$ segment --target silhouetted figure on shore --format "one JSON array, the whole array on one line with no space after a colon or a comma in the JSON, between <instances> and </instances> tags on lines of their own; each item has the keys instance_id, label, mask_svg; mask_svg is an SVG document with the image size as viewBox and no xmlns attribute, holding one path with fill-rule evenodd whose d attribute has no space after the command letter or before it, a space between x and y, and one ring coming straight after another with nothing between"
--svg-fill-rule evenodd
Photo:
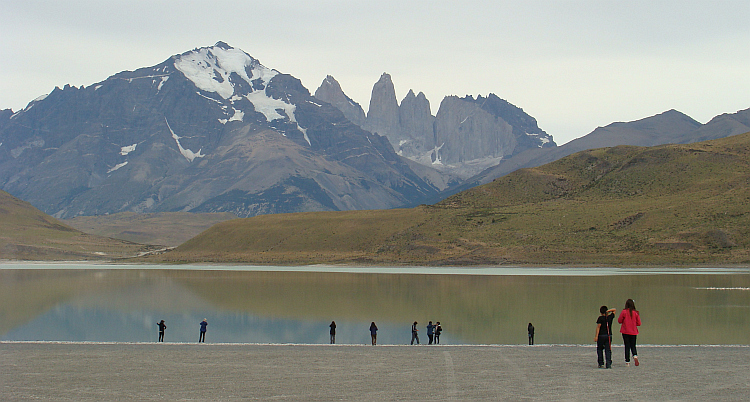
<instances>
[{"instance_id":1,"label":"silhouetted figure on shore","mask_svg":"<svg viewBox=\"0 0 750 402\"><path fill-rule=\"evenodd\" d=\"M336 328L336 324L333 320L329 326L330 328L330 344L335 344Z\"/></svg>"},{"instance_id":2,"label":"silhouetted figure on shore","mask_svg":"<svg viewBox=\"0 0 750 402\"><path fill-rule=\"evenodd\" d=\"M205 319L200 323L200 328L199 343L201 342L205 342L205 338L208 322L207 324L207 319L203 318Z\"/></svg>"},{"instance_id":3,"label":"silhouetted figure on shore","mask_svg":"<svg viewBox=\"0 0 750 402\"><path fill-rule=\"evenodd\" d=\"M376 345L377 341L377 334L378 328L374 322L372 322L369 329L370 329L372 345Z\"/></svg>"},{"instance_id":4,"label":"silhouetted figure on shore","mask_svg":"<svg viewBox=\"0 0 750 402\"><path fill-rule=\"evenodd\" d=\"M411 345L413 345L415 341L415 339L418 345L420 344L418 336L418 330L417 326L418 322L416 321L414 321L411 331L412 331Z\"/></svg>"},{"instance_id":5,"label":"silhouetted figure on shore","mask_svg":"<svg viewBox=\"0 0 750 402\"><path fill-rule=\"evenodd\" d=\"M164 335L166 327L165 322L166 321L162 320L161 321L157 323L159 330L159 338L158 342L163 342L164 340Z\"/></svg>"},{"instance_id":6,"label":"silhouetted figure on shore","mask_svg":"<svg viewBox=\"0 0 750 402\"><path fill-rule=\"evenodd\" d=\"M534 335L535 329L531 322L528 325L528 331L529 345L533 345L534 343Z\"/></svg>"},{"instance_id":7,"label":"silhouetted figure on shore","mask_svg":"<svg viewBox=\"0 0 750 402\"><path fill-rule=\"evenodd\" d=\"M428 345L432 345L434 340L434 331L435 327L432 322L433 321L429 321L427 327Z\"/></svg>"},{"instance_id":8,"label":"silhouetted figure on shore","mask_svg":"<svg viewBox=\"0 0 750 402\"><path fill-rule=\"evenodd\" d=\"M435 339L435 344L439 344L440 342L440 336L442 332L442 327L440 322L437 322L435 327L435 331L434 335Z\"/></svg>"}]
</instances>

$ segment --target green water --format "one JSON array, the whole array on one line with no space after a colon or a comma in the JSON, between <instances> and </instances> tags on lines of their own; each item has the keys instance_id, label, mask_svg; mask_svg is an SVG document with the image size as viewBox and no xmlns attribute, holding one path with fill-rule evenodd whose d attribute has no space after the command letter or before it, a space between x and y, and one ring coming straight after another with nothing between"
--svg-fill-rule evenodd
<instances>
[{"instance_id":1,"label":"green water","mask_svg":"<svg viewBox=\"0 0 750 402\"><path fill-rule=\"evenodd\" d=\"M328 343L328 324L334 319L338 325L337 343L369 343L369 322L378 323L380 344L408 344L410 323L418 320L424 344L427 321L440 321L444 329L441 344L527 344L527 323L535 324L537 344L592 344L596 320L601 304L621 310L627 298L633 298L643 320L638 344L750 344L750 271L741 269L662 270L489 268L481 269L447 268L236 267L181 267L167 270L162 266L118 266L59 264L0 264L0 340L122 341L145 342L156 340L156 320L167 320L167 341L192 342L197 339L198 321L208 317L210 342ZM615 343L622 343L619 334L615 334Z\"/></svg>"}]
</instances>

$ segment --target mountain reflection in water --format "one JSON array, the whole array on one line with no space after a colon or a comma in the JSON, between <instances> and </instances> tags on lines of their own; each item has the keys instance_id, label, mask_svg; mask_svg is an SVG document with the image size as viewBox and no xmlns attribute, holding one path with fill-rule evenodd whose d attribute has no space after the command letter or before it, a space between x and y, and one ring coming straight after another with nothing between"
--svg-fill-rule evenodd
<instances>
[{"instance_id":1,"label":"mountain reflection in water","mask_svg":"<svg viewBox=\"0 0 750 402\"><path fill-rule=\"evenodd\" d=\"M157 340L157 320L166 320L166 342L197 342L200 320L208 318L207 342L293 343L328 343L328 326L333 319L337 324L337 344L369 344L369 323L377 322L379 344L407 344L410 339L410 324L418 320L422 343L427 341L425 326L429 320L441 322L444 329L441 344L526 344L528 322L534 323L536 344L591 344L600 304L621 310L627 297L634 299L643 319L638 344L750 344L750 276L746 272L711 274L655 274L566 276L562 275L453 275L243 271L160 269L136 269L0 269L0 340L103 341L147 342ZM620 335L615 332L614 343L621 343Z\"/></svg>"}]
</instances>

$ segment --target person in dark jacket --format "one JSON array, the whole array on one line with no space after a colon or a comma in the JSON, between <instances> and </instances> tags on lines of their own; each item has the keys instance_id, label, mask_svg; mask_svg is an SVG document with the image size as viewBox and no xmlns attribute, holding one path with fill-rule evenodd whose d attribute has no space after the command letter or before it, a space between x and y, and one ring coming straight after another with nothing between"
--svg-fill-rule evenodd
<instances>
[{"instance_id":1,"label":"person in dark jacket","mask_svg":"<svg viewBox=\"0 0 750 402\"><path fill-rule=\"evenodd\" d=\"M435 327L432 322L433 321L429 321L427 327L428 345L432 345L434 340L434 333Z\"/></svg>"},{"instance_id":2,"label":"person in dark jacket","mask_svg":"<svg viewBox=\"0 0 750 402\"><path fill-rule=\"evenodd\" d=\"M205 342L205 336L207 328L208 322L207 324L207 319L203 318L205 319L200 323L200 328L199 343L201 342Z\"/></svg>"},{"instance_id":3,"label":"person in dark jacket","mask_svg":"<svg viewBox=\"0 0 750 402\"><path fill-rule=\"evenodd\" d=\"M607 306L600 306L600 315L595 323L597 324L596 331L595 340L597 344L597 351L598 367L610 369L612 364L612 354L611 349L612 333L611 329L616 309L608 309Z\"/></svg>"},{"instance_id":4,"label":"person in dark jacket","mask_svg":"<svg viewBox=\"0 0 750 402\"><path fill-rule=\"evenodd\" d=\"M159 338L158 342L163 342L164 340L164 333L167 326L166 327L165 322L166 321L162 320L161 321L157 323L159 330Z\"/></svg>"},{"instance_id":5,"label":"person in dark jacket","mask_svg":"<svg viewBox=\"0 0 750 402\"><path fill-rule=\"evenodd\" d=\"M370 328L369 329L371 333L371 341L373 346L376 345L377 341L377 334L378 328L374 322L371 322Z\"/></svg>"},{"instance_id":6,"label":"person in dark jacket","mask_svg":"<svg viewBox=\"0 0 750 402\"><path fill-rule=\"evenodd\" d=\"M336 324L333 320L329 326L330 328L330 344L335 344L336 328Z\"/></svg>"},{"instance_id":7,"label":"person in dark jacket","mask_svg":"<svg viewBox=\"0 0 750 402\"><path fill-rule=\"evenodd\" d=\"M435 344L439 344L440 342L440 336L442 332L442 327L440 322L437 322L435 328L434 339L435 337Z\"/></svg>"},{"instance_id":8,"label":"person in dark jacket","mask_svg":"<svg viewBox=\"0 0 750 402\"><path fill-rule=\"evenodd\" d=\"M415 321L412 326L411 330L412 332L411 345L413 345L415 340L419 346L418 330L417 326L418 322L416 321Z\"/></svg>"},{"instance_id":9,"label":"person in dark jacket","mask_svg":"<svg viewBox=\"0 0 750 402\"><path fill-rule=\"evenodd\" d=\"M528 326L528 331L529 345L533 345L534 343L534 332L535 330L533 325L531 324L533 323L529 323Z\"/></svg>"}]
</instances>

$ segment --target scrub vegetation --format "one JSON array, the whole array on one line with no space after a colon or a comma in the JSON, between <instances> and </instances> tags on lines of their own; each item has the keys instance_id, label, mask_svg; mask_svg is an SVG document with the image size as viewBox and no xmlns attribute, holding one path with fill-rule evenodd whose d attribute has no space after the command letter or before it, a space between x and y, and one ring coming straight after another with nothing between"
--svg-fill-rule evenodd
<instances>
[{"instance_id":1,"label":"scrub vegetation","mask_svg":"<svg viewBox=\"0 0 750 402\"><path fill-rule=\"evenodd\" d=\"M4 191L0 191L0 259L5 260L107 260L130 257L158 249L159 247L146 245L83 233L38 210L28 203L11 196Z\"/></svg>"},{"instance_id":2,"label":"scrub vegetation","mask_svg":"<svg viewBox=\"0 0 750 402\"><path fill-rule=\"evenodd\" d=\"M123 213L95 216L81 216L66 220L64 223L84 232L92 234L124 240L137 243L170 246L176 246L197 235L204 230L217 223L237 217L229 213L204 213L170 212L140 214L132 212L123 212Z\"/></svg>"},{"instance_id":3,"label":"scrub vegetation","mask_svg":"<svg viewBox=\"0 0 750 402\"><path fill-rule=\"evenodd\" d=\"M540 167L520 170L446 199L434 205L405 209L265 215L220 223L168 253L149 257L154 262L204 262L278 264L316 264L495 265L500 264L622 266L718 265L745 264L749 262L750 230L750 133L694 144L647 147L620 146L580 152Z\"/></svg>"}]
</instances>

